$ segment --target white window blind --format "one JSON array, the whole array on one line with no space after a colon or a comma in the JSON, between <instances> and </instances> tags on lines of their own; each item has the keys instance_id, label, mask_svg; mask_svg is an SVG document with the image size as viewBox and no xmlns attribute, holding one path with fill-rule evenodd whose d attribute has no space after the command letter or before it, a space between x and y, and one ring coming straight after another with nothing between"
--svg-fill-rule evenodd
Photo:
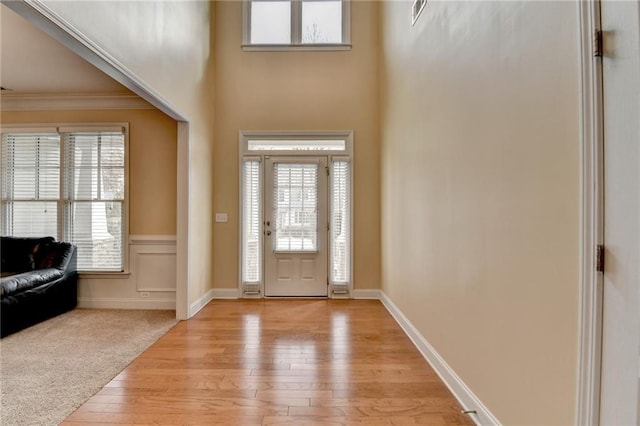
<instances>
[{"instance_id":1,"label":"white window blind","mask_svg":"<svg viewBox=\"0 0 640 426\"><path fill-rule=\"evenodd\" d=\"M351 269L351 163L347 160L338 160L332 161L331 184L331 202L330 225L330 280L332 284L342 284L347 285L350 281Z\"/></svg>"},{"instance_id":2,"label":"white window blind","mask_svg":"<svg viewBox=\"0 0 640 426\"><path fill-rule=\"evenodd\" d=\"M125 147L124 134L120 132L76 132L65 134L66 165L65 176L65 239L78 246L78 269L84 271L123 271L123 255L125 183Z\"/></svg>"},{"instance_id":3,"label":"white window blind","mask_svg":"<svg viewBox=\"0 0 640 426\"><path fill-rule=\"evenodd\" d=\"M255 159L243 161L242 170L242 206L243 210L242 231L242 281L245 283L259 283L261 280L262 262L261 217L261 185L260 160Z\"/></svg>"},{"instance_id":4,"label":"white window blind","mask_svg":"<svg viewBox=\"0 0 640 426\"><path fill-rule=\"evenodd\" d=\"M2 234L23 237L49 236L58 237L58 201L60 197L60 136L56 133L17 133L15 134L2 134Z\"/></svg>"},{"instance_id":5,"label":"white window blind","mask_svg":"<svg viewBox=\"0 0 640 426\"><path fill-rule=\"evenodd\" d=\"M275 227L274 250L278 252L294 251L311 252L317 251L318 215L318 164L282 163L274 163L274 208L273 217L275 221Z\"/></svg>"}]
</instances>

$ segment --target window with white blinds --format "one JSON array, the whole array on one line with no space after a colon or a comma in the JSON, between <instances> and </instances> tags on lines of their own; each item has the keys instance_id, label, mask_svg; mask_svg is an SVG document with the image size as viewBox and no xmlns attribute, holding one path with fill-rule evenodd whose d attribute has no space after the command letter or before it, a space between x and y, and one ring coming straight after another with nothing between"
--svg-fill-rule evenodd
<instances>
[{"instance_id":1,"label":"window with white blinds","mask_svg":"<svg viewBox=\"0 0 640 426\"><path fill-rule=\"evenodd\" d=\"M117 131L59 131L55 133L2 133L2 235L29 237L55 236L58 240L68 241L78 246L78 270L85 272L120 272L124 270L124 243L126 228L126 158L125 129Z\"/></svg>"},{"instance_id":2,"label":"window with white blinds","mask_svg":"<svg viewBox=\"0 0 640 426\"><path fill-rule=\"evenodd\" d=\"M340 160L335 158L332 163L330 191L331 191L330 228L330 280L332 284L349 284L351 273L351 164L348 159Z\"/></svg>"},{"instance_id":3,"label":"window with white blinds","mask_svg":"<svg viewBox=\"0 0 640 426\"><path fill-rule=\"evenodd\" d=\"M261 233L262 229L261 218L262 205L261 194L261 171L259 159L243 160L242 169L242 211L242 281L244 283L260 283L262 270L262 246Z\"/></svg>"},{"instance_id":4,"label":"window with white blinds","mask_svg":"<svg viewBox=\"0 0 640 426\"><path fill-rule=\"evenodd\" d=\"M318 228L318 164L282 163L274 163L273 205L274 205L273 217L275 222L275 238L272 238L274 245L273 249L277 252L317 252Z\"/></svg>"},{"instance_id":5,"label":"window with white blinds","mask_svg":"<svg viewBox=\"0 0 640 426\"><path fill-rule=\"evenodd\" d=\"M78 247L78 268L85 271L123 271L123 247L124 227L123 206L125 199L125 151L124 134L120 132L75 132L64 134L65 156L65 176L64 180L65 196L65 239Z\"/></svg>"},{"instance_id":6,"label":"window with white blinds","mask_svg":"<svg viewBox=\"0 0 640 426\"><path fill-rule=\"evenodd\" d=\"M58 236L58 203L60 196L60 136L56 133L26 133L22 134L2 134L2 234L23 237Z\"/></svg>"}]
</instances>

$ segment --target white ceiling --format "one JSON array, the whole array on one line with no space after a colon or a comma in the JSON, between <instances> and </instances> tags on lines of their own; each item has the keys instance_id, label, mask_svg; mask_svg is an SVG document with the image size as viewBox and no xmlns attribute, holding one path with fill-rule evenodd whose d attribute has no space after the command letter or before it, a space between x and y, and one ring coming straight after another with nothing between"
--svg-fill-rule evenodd
<instances>
[{"instance_id":1,"label":"white ceiling","mask_svg":"<svg viewBox=\"0 0 640 426\"><path fill-rule=\"evenodd\" d=\"M78 94L101 93L118 94L131 93L129 90L80 57L2 4L0 10L0 85L13 91L3 91L3 94Z\"/></svg>"}]
</instances>

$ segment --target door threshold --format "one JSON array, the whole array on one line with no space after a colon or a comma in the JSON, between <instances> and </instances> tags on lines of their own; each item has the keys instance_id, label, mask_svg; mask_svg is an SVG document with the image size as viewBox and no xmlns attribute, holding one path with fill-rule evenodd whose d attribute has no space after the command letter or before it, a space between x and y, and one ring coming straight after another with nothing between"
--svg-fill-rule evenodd
<instances>
[{"instance_id":1,"label":"door threshold","mask_svg":"<svg viewBox=\"0 0 640 426\"><path fill-rule=\"evenodd\" d=\"M329 297L327 296L266 296L265 294L264 298L267 299L297 299L295 300L303 299L309 299L313 300L324 299L329 299Z\"/></svg>"}]
</instances>

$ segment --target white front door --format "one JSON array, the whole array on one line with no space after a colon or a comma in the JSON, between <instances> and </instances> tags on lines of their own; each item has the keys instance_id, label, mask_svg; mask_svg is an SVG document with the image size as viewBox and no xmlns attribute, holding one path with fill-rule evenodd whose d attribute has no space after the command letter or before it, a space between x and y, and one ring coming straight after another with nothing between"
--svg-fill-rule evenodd
<instances>
[{"instance_id":1,"label":"white front door","mask_svg":"<svg viewBox=\"0 0 640 426\"><path fill-rule=\"evenodd\" d=\"M265 260L265 296L327 296L327 241L328 231L327 208L327 157L269 157L265 162L264 220L265 228L264 246Z\"/></svg>"},{"instance_id":2,"label":"white front door","mask_svg":"<svg viewBox=\"0 0 640 426\"><path fill-rule=\"evenodd\" d=\"M619 1L603 0L601 4L602 26L604 33L603 77L605 201L604 224L605 263L603 305L603 333L600 425L640 425L640 383L639 376L640 354L640 78L640 4L636 1Z\"/></svg>"}]
</instances>

